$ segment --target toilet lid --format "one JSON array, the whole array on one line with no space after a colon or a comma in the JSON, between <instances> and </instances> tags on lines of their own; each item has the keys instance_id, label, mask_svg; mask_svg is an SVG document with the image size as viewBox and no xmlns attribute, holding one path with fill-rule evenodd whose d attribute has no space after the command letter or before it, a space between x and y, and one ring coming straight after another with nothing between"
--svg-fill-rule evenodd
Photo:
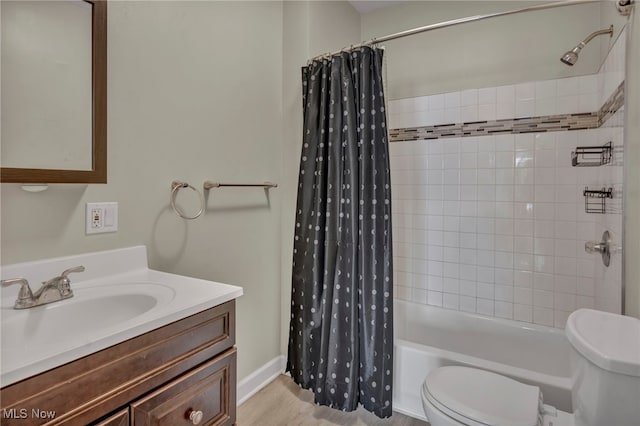
<instances>
[{"instance_id":1,"label":"toilet lid","mask_svg":"<svg viewBox=\"0 0 640 426\"><path fill-rule=\"evenodd\" d=\"M466 424L478 423L495 426L538 426L538 420L540 397L540 391L538 387L526 385L506 377L494 373L467 367L449 366L439 368L431 372L427 377L424 383L424 389L427 397L440 408L446 408L447 414L461 421L472 420Z\"/></svg>"}]
</instances>

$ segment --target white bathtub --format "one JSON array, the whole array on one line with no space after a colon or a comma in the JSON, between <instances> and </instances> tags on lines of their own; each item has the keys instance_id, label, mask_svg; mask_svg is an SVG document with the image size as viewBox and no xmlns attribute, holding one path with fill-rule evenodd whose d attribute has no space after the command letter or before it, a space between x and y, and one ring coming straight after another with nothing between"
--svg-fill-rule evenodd
<instances>
[{"instance_id":1,"label":"white bathtub","mask_svg":"<svg viewBox=\"0 0 640 426\"><path fill-rule=\"evenodd\" d=\"M449 365L465 365L492 371L541 388L545 403L564 411L571 412L570 345L562 330L515 321L493 318L409 302L396 300L394 307L394 324L395 342L393 407L395 411L426 420L420 398L420 388L427 374L437 367Z\"/></svg>"}]
</instances>

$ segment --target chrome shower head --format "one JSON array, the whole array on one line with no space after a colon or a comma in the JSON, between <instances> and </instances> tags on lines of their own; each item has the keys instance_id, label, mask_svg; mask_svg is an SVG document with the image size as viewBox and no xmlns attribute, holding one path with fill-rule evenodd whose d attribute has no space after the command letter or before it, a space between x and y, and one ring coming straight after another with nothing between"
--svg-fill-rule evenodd
<instances>
[{"instance_id":1,"label":"chrome shower head","mask_svg":"<svg viewBox=\"0 0 640 426\"><path fill-rule=\"evenodd\" d=\"M565 64L569 66L573 66L577 61L578 60L578 56L584 45L585 44L581 43L575 47L571 50L566 52L561 58L560 60Z\"/></svg>"},{"instance_id":2,"label":"chrome shower head","mask_svg":"<svg viewBox=\"0 0 640 426\"><path fill-rule=\"evenodd\" d=\"M586 44L588 44L591 40L597 36L607 34L611 37L613 34L613 24L607 29L594 32L572 49L564 54L560 59L563 63L569 66L573 66L578 60L579 54Z\"/></svg>"}]
</instances>

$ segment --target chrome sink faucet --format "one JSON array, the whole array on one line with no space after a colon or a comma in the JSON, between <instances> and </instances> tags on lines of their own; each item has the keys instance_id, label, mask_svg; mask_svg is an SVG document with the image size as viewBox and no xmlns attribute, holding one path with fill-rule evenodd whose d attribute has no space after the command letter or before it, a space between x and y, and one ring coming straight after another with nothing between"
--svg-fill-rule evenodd
<instances>
[{"instance_id":1,"label":"chrome sink faucet","mask_svg":"<svg viewBox=\"0 0 640 426\"><path fill-rule=\"evenodd\" d=\"M61 275L42 283L42 285L34 294L25 278L17 278L4 280L0 281L3 288L12 285L17 284L21 285L16 301L14 305L14 309L25 309L73 297L73 292L70 287L70 280L68 277L69 273L82 272L85 270L84 266L79 266L65 270Z\"/></svg>"}]
</instances>

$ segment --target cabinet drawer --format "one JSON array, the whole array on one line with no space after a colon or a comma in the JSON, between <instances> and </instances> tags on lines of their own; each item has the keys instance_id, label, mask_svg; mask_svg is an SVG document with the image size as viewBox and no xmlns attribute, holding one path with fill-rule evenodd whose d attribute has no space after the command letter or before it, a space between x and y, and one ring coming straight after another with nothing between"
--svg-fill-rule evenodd
<instances>
[{"instance_id":1,"label":"cabinet drawer","mask_svg":"<svg viewBox=\"0 0 640 426\"><path fill-rule=\"evenodd\" d=\"M104 420L97 422L92 426L129 426L129 409L127 408L122 410L121 410Z\"/></svg>"},{"instance_id":2,"label":"cabinet drawer","mask_svg":"<svg viewBox=\"0 0 640 426\"><path fill-rule=\"evenodd\" d=\"M235 395L236 375L235 377L236 349L232 348L214 359L188 372L138 401L131 404L131 417L135 426L175 426L195 424L204 425L234 425L236 416ZM196 423L198 417L202 417L200 421Z\"/></svg>"}]
</instances>

